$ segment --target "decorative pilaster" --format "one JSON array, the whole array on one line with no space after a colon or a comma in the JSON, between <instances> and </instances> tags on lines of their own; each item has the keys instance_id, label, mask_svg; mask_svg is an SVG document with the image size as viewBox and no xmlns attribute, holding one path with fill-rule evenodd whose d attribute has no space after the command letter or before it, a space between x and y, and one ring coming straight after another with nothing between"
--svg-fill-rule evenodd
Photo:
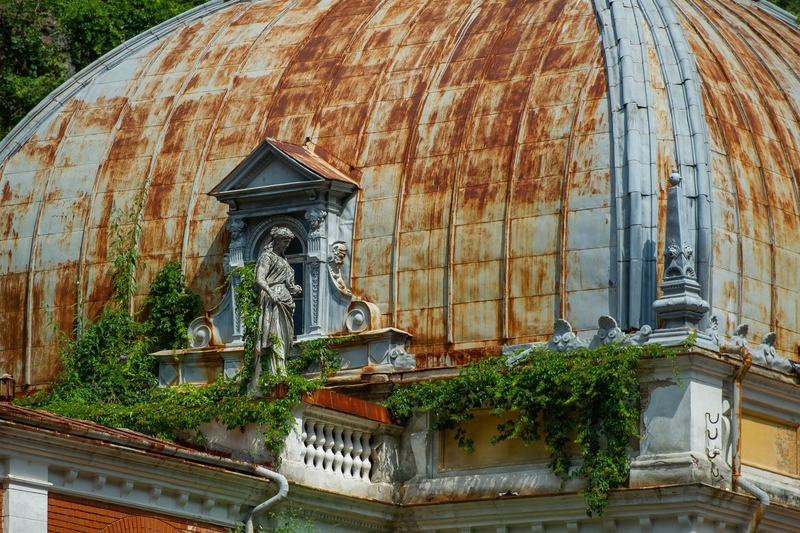
<instances>
[{"instance_id":1,"label":"decorative pilaster","mask_svg":"<svg viewBox=\"0 0 800 533\"><path fill-rule=\"evenodd\" d=\"M328 214L325 210L311 209L304 214L311 230L308 235L308 259L309 299L310 306L308 336L315 337L325 333L324 329L320 323L320 308L321 272L323 263L327 260L327 235L325 225Z\"/></svg>"},{"instance_id":2,"label":"decorative pilaster","mask_svg":"<svg viewBox=\"0 0 800 533\"><path fill-rule=\"evenodd\" d=\"M673 172L668 179L672 186L668 189L666 240L664 268L661 286L662 296L654 302L653 307L659 322L663 321L663 325L654 332L649 341L667 346L679 345L692 333L697 334L697 345L714 350L719 349L708 334L700 330L700 323L709 308L708 304L700 295L701 287L697 281L694 263L694 253L686 226L684 199L681 189L682 178L677 172Z\"/></svg>"},{"instance_id":3,"label":"decorative pilaster","mask_svg":"<svg viewBox=\"0 0 800 533\"><path fill-rule=\"evenodd\" d=\"M227 275L234 269L244 265L245 235L245 231L247 224L243 219L230 217L226 225L230 233L230 238L229 251L225 257L225 269ZM238 345L243 344L243 338L244 332L239 311L236 302L235 288L239 285L240 280L235 275L230 278L230 286L229 291L231 299L231 307L233 328L232 335L232 344Z\"/></svg>"}]
</instances>

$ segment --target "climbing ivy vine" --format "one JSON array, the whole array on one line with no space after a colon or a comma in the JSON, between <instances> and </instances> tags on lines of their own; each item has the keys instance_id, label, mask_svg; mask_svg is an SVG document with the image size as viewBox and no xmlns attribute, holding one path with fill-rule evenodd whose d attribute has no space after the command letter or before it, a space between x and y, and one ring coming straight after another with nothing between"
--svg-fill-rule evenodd
<instances>
[{"instance_id":1,"label":"climbing ivy vine","mask_svg":"<svg viewBox=\"0 0 800 533\"><path fill-rule=\"evenodd\" d=\"M112 218L110 255L112 296L92 322L78 318L70 335L62 334L59 355L63 371L58 379L50 388L17 401L24 405L57 413L72 418L87 420L113 427L122 427L170 440L194 433L201 442L205 438L199 429L214 420L232 430L256 423L263 434L265 447L278 456L294 424L292 409L302 397L322 387L322 380L307 380L295 373L274 376L265 371L258 379L267 398L256 397L247 389L253 374L255 342L260 335L258 295L254 282L254 263L246 265L232 274L239 282L235 290L245 330L245 355L243 368L234 379L220 378L208 386L198 387L187 384L176 387L159 388L157 378L157 363L151 352L165 348L177 349L185 346L186 326L199 309L200 300L188 287L179 262L169 262L154 276L140 316L130 313L131 296L136 293L136 276L139 269L139 258L136 247L141 229L141 203L128 212L116 212ZM281 393L272 397L271 392L277 390Z\"/></svg>"},{"instance_id":2,"label":"climbing ivy vine","mask_svg":"<svg viewBox=\"0 0 800 533\"><path fill-rule=\"evenodd\" d=\"M584 477L589 484L580 492L587 504L587 513L601 515L607 503L609 490L622 486L628 476L629 466L628 449L630 441L638 437L640 392L636 372L639 361L644 357L672 356L672 352L657 345L623 347L618 344L594 349L580 349L564 353L547 351L544 347L533 350L529 355L509 368L505 356L492 357L463 367L457 377L447 380L423 381L395 391L385 404L398 416L408 416L415 410L433 413L433 430L455 430L455 438L463 449L473 452L474 441L466 434L463 423L473 418L473 409L489 408L494 416L511 415L510 420L498 424L492 443L519 438L526 446L541 440L550 456L548 465L555 474L562 477L562 484L572 477ZM574 456L576 444L582 461L576 463Z\"/></svg>"}]
</instances>

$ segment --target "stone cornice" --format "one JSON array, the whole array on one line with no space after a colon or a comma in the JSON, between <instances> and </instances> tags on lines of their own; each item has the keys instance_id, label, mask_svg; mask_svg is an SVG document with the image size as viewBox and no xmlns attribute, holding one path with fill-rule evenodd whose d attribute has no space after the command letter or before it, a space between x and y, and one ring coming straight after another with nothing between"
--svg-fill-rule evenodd
<instances>
[{"instance_id":1,"label":"stone cornice","mask_svg":"<svg viewBox=\"0 0 800 533\"><path fill-rule=\"evenodd\" d=\"M5 423L0 425L0 455L47 465L51 491L142 509L229 526L241 521L245 512L266 499L276 489L263 478L208 465L197 464L185 459L165 457L111 443L56 433L38 428L27 428Z\"/></svg>"}]
</instances>

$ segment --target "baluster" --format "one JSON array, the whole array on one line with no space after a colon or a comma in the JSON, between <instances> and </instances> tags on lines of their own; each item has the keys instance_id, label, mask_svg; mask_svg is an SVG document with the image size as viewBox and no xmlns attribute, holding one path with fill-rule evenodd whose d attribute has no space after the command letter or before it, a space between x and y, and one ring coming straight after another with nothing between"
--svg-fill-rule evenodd
<instances>
[{"instance_id":1,"label":"baluster","mask_svg":"<svg viewBox=\"0 0 800 533\"><path fill-rule=\"evenodd\" d=\"M344 446L343 453L344 457L342 466L343 470L343 474L345 478L351 478L352 474L353 456L352 458L353 446L352 436L353 430L348 428L343 429Z\"/></svg>"},{"instance_id":2,"label":"baluster","mask_svg":"<svg viewBox=\"0 0 800 533\"><path fill-rule=\"evenodd\" d=\"M360 479L361 475L360 471L361 471L362 462L361 455L363 451L363 446L361 441L362 431L353 431L353 443L354 447L352 453L353 457L352 476L355 479Z\"/></svg>"},{"instance_id":3,"label":"baluster","mask_svg":"<svg viewBox=\"0 0 800 533\"><path fill-rule=\"evenodd\" d=\"M304 460L307 467L313 467L316 453L316 449L314 445L316 440L316 433L314 429L314 420L306 420L304 424L306 429L305 432L307 436L306 441L306 450Z\"/></svg>"},{"instance_id":4,"label":"baluster","mask_svg":"<svg viewBox=\"0 0 800 533\"><path fill-rule=\"evenodd\" d=\"M325 437L323 430L324 426L324 422L319 421L315 423L315 432L317 437L315 445L316 448L314 465L316 470L322 470L325 453L324 449Z\"/></svg>"},{"instance_id":5,"label":"baluster","mask_svg":"<svg viewBox=\"0 0 800 533\"><path fill-rule=\"evenodd\" d=\"M307 447L308 435L306 427L306 422L304 419L301 423L301 434L303 446L303 450L301 456L301 461L305 463L305 459L307 451Z\"/></svg>"},{"instance_id":6,"label":"baluster","mask_svg":"<svg viewBox=\"0 0 800 533\"><path fill-rule=\"evenodd\" d=\"M370 460L371 452L370 442L371 436L369 433L364 433L362 437L362 448L363 448L361 456L362 462L360 474L360 477L363 481L370 482L371 458Z\"/></svg>"},{"instance_id":7,"label":"baluster","mask_svg":"<svg viewBox=\"0 0 800 533\"><path fill-rule=\"evenodd\" d=\"M323 464L325 473L333 473L332 466L334 455L332 448L334 444L333 431L334 426L331 424L325 424L324 429L326 439L324 447L324 460Z\"/></svg>"},{"instance_id":8,"label":"baluster","mask_svg":"<svg viewBox=\"0 0 800 533\"><path fill-rule=\"evenodd\" d=\"M342 438L342 430L343 428L336 426L333 431L334 441L335 441L334 448L335 451L333 463L333 470L335 474L342 475L342 465L344 457L342 454L342 450L344 447L344 442Z\"/></svg>"}]
</instances>

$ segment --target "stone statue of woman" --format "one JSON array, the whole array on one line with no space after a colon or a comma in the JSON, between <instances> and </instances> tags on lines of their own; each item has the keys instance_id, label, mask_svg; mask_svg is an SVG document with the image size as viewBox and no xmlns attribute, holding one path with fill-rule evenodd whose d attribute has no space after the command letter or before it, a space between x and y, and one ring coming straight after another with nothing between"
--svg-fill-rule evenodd
<instances>
[{"instance_id":1,"label":"stone statue of woman","mask_svg":"<svg viewBox=\"0 0 800 533\"><path fill-rule=\"evenodd\" d=\"M284 256L285 251L295 236L289 228L282 226L276 226L271 229L266 243L257 260L255 276L260 296L261 314L259 324L262 334L256 345L255 373L251 382L251 389L256 389L262 366L262 357L266 356L267 369L271 373L284 373L286 356L291 348L294 330L293 317L295 306L293 298L301 292L302 288L295 284L294 271Z\"/></svg>"}]
</instances>

